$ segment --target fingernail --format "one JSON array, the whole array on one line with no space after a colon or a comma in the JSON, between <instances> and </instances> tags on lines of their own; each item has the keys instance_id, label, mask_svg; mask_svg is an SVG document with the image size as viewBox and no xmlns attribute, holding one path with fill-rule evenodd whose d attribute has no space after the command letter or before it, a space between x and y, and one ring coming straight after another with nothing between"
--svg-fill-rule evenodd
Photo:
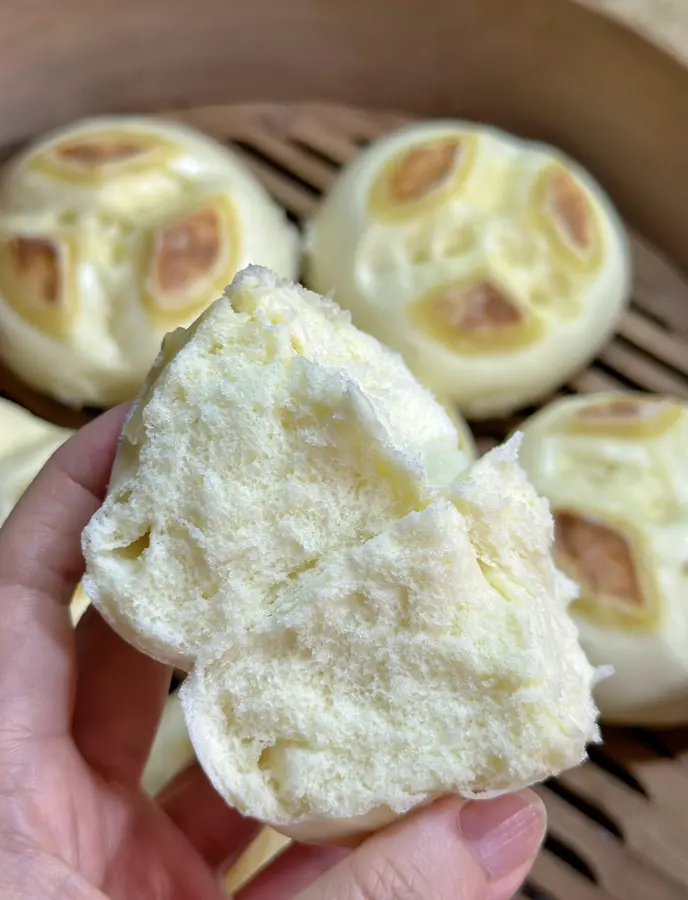
<instances>
[{"instance_id":1,"label":"fingernail","mask_svg":"<svg viewBox=\"0 0 688 900\"><path fill-rule=\"evenodd\" d=\"M545 825L545 809L539 797L530 790L515 794L506 795L490 800L470 801L460 812L460 825L462 834L485 871L491 877L502 877L512 873L535 855L544 835Z\"/></svg>"}]
</instances>

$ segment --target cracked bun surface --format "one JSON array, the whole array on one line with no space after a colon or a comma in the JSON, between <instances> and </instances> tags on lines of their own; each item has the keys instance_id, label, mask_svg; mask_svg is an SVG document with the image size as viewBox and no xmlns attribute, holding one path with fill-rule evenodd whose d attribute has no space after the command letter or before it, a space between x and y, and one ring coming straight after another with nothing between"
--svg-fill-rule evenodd
<instances>
[{"instance_id":1,"label":"cracked bun surface","mask_svg":"<svg viewBox=\"0 0 688 900\"><path fill-rule=\"evenodd\" d=\"M110 406L136 395L159 350L162 336L175 327L191 323L222 291L238 269L250 262L265 264L286 277L295 277L299 254L296 230L243 163L223 145L183 125L138 117L105 117L80 121L33 144L4 169L0 183L0 354L7 364L30 385L74 406Z\"/></svg>"},{"instance_id":2,"label":"cracked bun surface","mask_svg":"<svg viewBox=\"0 0 688 900\"><path fill-rule=\"evenodd\" d=\"M552 147L528 142L494 128L461 121L429 121L408 126L372 144L341 172L308 225L306 283L322 294L333 291L335 301L352 312L354 324L401 352L415 375L440 395L452 399L469 419L507 414L548 394L589 361L613 331L630 293L630 260L625 231L606 194L586 171Z\"/></svg>"},{"instance_id":3,"label":"cracked bun surface","mask_svg":"<svg viewBox=\"0 0 688 900\"><path fill-rule=\"evenodd\" d=\"M603 718L611 722L664 726L688 722L688 613L685 600L688 590L688 472L686 450L688 443L688 406L668 397L631 392L617 392L558 400L525 422L521 461L537 490L549 500L556 523L556 557L560 568L579 584L580 594L570 608L578 626L582 645L593 664L612 664L615 674L601 682L594 693Z\"/></svg>"},{"instance_id":4,"label":"cracked bun surface","mask_svg":"<svg viewBox=\"0 0 688 900\"><path fill-rule=\"evenodd\" d=\"M532 783L583 760L586 742L598 738L591 692L595 671L584 656L567 610L574 586L553 564L551 515L517 464L517 438L467 468L451 419L396 355L357 329L334 303L253 266L239 274L223 296L193 326L170 334L123 432L108 496L83 533L86 593L119 633L147 653L191 672L179 692L194 750L218 791L237 809L301 840L322 841L369 830L440 794L489 795Z\"/></svg>"}]
</instances>

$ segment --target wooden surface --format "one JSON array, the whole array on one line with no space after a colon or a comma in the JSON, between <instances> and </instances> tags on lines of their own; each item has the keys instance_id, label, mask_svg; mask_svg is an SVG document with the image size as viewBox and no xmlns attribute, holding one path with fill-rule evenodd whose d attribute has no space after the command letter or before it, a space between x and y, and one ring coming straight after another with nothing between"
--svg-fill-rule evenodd
<instances>
[{"instance_id":1,"label":"wooden surface","mask_svg":"<svg viewBox=\"0 0 688 900\"><path fill-rule=\"evenodd\" d=\"M602 747L593 749L591 762L540 789L549 811L549 836L520 900L679 900L688 898L688 730L659 735L653 732L610 730ZM297 221L308 215L340 165L352 159L362 145L405 120L400 114L370 114L356 109L315 104L292 106L266 105L197 108L172 115L233 144L242 158ZM669 393L688 400L688 283L682 275L645 241L635 236L633 243L636 278L633 302L616 338L605 348L593 365L570 382L563 392L591 392L626 386ZM88 414L70 412L0 373L0 389L50 420L77 426ZM245 857L232 868L227 883L234 891L275 853L284 850L284 840L264 831ZM517 415L509 420L483 423L475 431L482 451L500 440L518 421Z\"/></svg>"},{"instance_id":2,"label":"wooden surface","mask_svg":"<svg viewBox=\"0 0 688 900\"><path fill-rule=\"evenodd\" d=\"M244 886L250 882L254 877L282 853L291 843L287 838L270 828L264 828L258 835L244 853L231 868L224 879L224 888L227 894L234 895Z\"/></svg>"}]
</instances>

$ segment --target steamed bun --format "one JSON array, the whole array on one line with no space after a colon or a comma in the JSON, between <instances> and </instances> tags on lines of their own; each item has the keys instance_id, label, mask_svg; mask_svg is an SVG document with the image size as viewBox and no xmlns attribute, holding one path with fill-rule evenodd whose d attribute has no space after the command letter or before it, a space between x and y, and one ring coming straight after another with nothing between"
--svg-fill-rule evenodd
<instances>
[{"instance_id":1,"label":"steamed bun","mask_svg":"<svg viewBox=\"0 0 688 900\"><path fill-rule=\"evenodd\" d=\"M429 121L407 126L371 145L341 172L308 225L306 283L320 293L334 292L334 299L352 313L354 323L401 353L420 380L441 395L453 399L465 416L476 418L506 414L550 393L590 360L612 334L630 294L630 261L625 230L604 191L587 172L554 148L525 141L493 128L460 121Z\"/></svg>"},{"instance_id":2,"label":"steamed bun","mask_svg":"<svg viewBox=\"0 0 688 900\"><path fill-rule=\"evenodd\" d=\"M103 117L78 122L30 146L5 169L0 184L0 356L25 382L72 405L108 406L135 396L158 352L163 334L176 326L188 324L219 295L234 273L249 262L260 262L291 278L298 270L298 243L295 229L242 162L226 148L194 130L178 124L137 117Z\"/></svg>"},{"instance_id":3,"label":"steamed bun","mask_svg":"<svg viewBox=\"0 0 688 900\"><path fill-rule=\"evenodd\" d=\"M610 722L664 726L688 722L688 466L688 405L673 398L629 392L614 392L562 399L525 421L521 461L534 485L550 501L556 524L556 556L561 568L580 585L580 596L571 607L585 652L594 664L611 663L615 673L599 684L595 695L603 718Z\"/></svg>"},{"instance_id":4,"label":"steamed bun","mask_svg":"<svg viewBox=\"0 0 688 900\"><path fill-rule=\"evenodd\" d=\"M457 432L443 408L417 383L397 356L354 327L334 303L281 280L267 270L251 268L239 274L226 293L190 328L170 335L123 432L109 493L83 534L87 594L118 631L143 651L191 671L180 694L195 753L219 792L237 809L304 840L321 840L375 827L430 798L448 792L479 796L521 787L579 762L597 733L591 687L595 674L579 646L567 609L573 586L552 564L552 517L517 465L517 441L494 451L469 469L457 445Z\"/></svg>"}]
</instances>

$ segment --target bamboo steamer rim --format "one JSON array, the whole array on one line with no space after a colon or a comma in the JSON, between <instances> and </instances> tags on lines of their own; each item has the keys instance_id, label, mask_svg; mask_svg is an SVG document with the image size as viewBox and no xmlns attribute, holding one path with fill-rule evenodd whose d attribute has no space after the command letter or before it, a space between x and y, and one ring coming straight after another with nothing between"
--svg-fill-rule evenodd
<instances>
[{"instance_id":1,"label":"bamboo steamer rim","mask_svg":"<svg viewBox=\"0 0 688 900\"><path fill-rule=\"evenodd\" d=\"M682 199L688 194L688 70L684 51L687 13L677 0L435 0L431 6L418 0L288 0L254 0L249 5L236 0L175 0L65 1L56 25L52 0L7 0L0 28L0 145L9 146L65 122L94 113L127 111L148 112L202 105L265 101L284 103L313 99L375 109L396 109L423 116L464 116L556 143L576 157L604 183L628 220L688 270L688 208Z\"/></svg>"}]
</instances>

